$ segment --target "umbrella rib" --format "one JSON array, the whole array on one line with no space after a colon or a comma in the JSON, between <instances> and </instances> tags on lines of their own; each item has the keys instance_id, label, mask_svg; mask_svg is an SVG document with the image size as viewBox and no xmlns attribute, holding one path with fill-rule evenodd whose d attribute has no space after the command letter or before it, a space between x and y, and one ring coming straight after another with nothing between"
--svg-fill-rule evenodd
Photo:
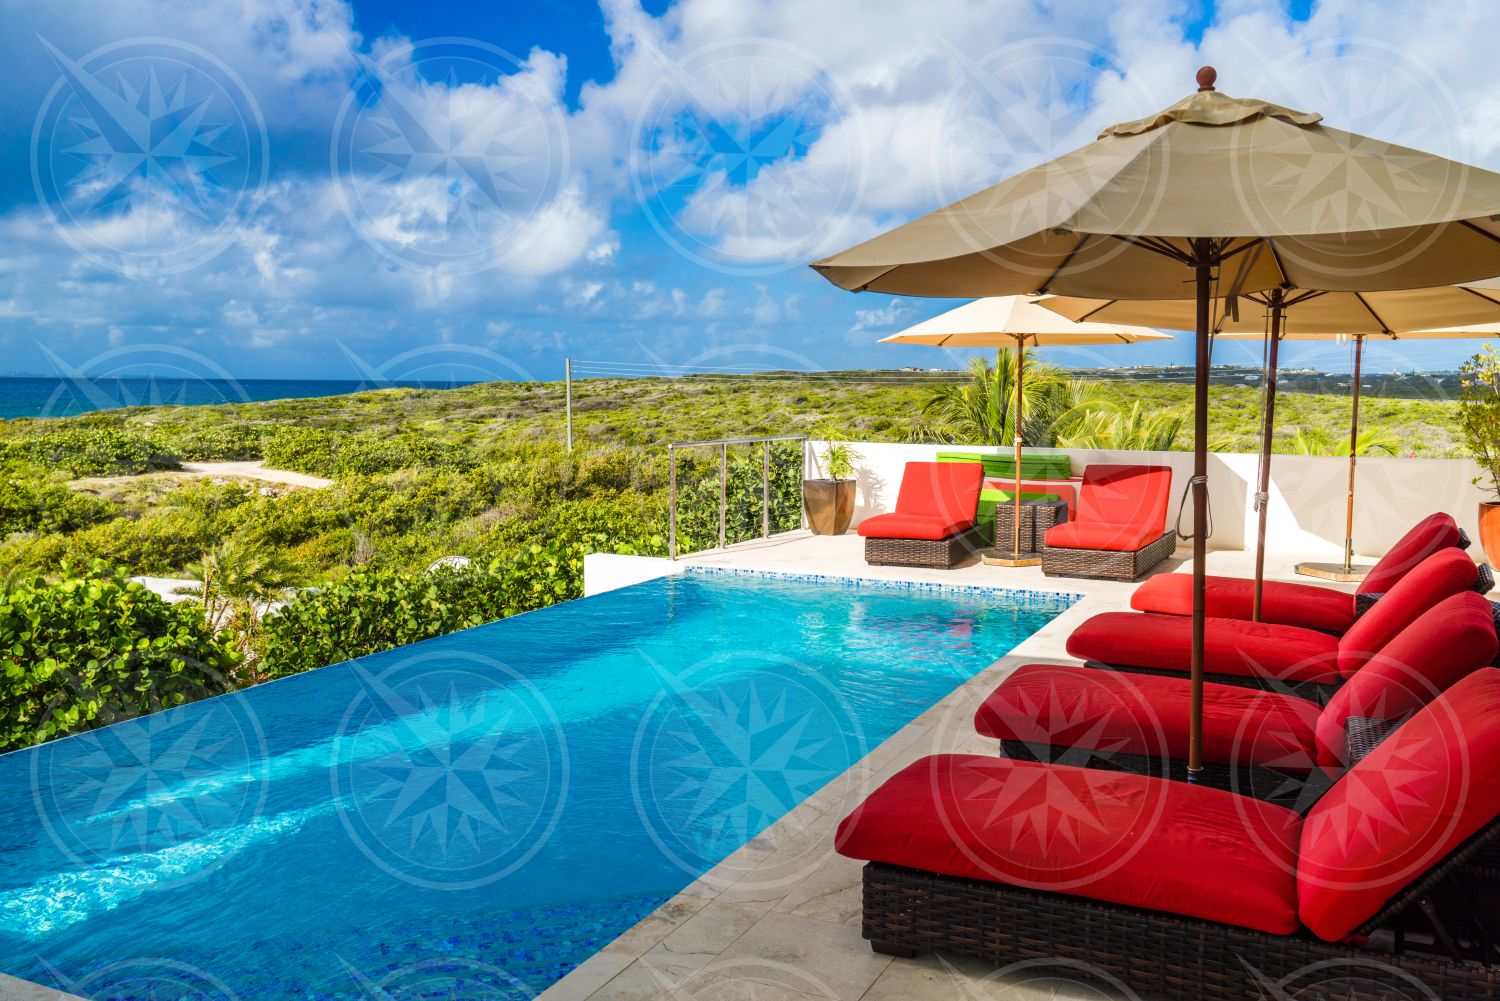
<instances>
[{"instance_id":1,"label":"umbrella rib","mask_svg":"<svg viewBox=\"0 0 1500 1001\"><path fill-rule=\"evenodd\" d=\"M1150 242L1145 238L1132 237L1115 234L1109 234L1111 238L1139 247L1169 258L1179 263L1189 263L1191 259L1188 255L1184 254L1169 244L1164 247Z\"/></svg>"},{"instance_id":2,"label":"umbrella rib","mask_svg":"<svg viewBox=\"0 0 1500 1001\"><path fill-rule=\"evenodd\" d=\"M1495 242L1500 243L1500 236L1490 232L1478 226L1468 219L1458 220L1459 224Z\"/></svg>"},{"instance_id":3,"label":"umbrella rib","mask_svg":"<svg viewBox=\"0 0 1500 1001\"><path fill-rule=\"evenodd\" d=\"M1304 290L1297 295L1286 300L1283 305L1284 309L1298 304L1327 294L1324 290Z\"/></svg>"},{"instance_id":4,"label":"umbrella rib","mask_svg":"<svg viewBox=\"0 0 1500 1001\"><path fill-rule=\"evenodd\" d=\"M1500 305L1500 301L1493 297L1477 289L1470 287L1461 285L1456 287L1465 292L1480 298L1487 302L1496 305Z\"/></svg>"},{"instance_id":5,"label":"umbrella rib","mask_svg":"<svg viewBox=\"0 0 1500 1001\"><path fill-rule=\"evenodd\" d=\"M1090 310L1082 316L1078 322L1088 322L1092 317L1119 302L1119 299L1110 299L1094 309Z\"/></svg>"},{"instance_id":6,"label":"umbrella rib","mask_svg":"<svg viewBox=\"0 0 1500 1001\"><path fill-rule=\"evenodd\" d=\"M1286 273L1279 251L1272 240L1267 237L1264 241L1270 252L1273 262L1284 285L1291 286L1291 283Z\"/></svg>"},{"instance_id":7,"label":"umbrella rib","mask_svg":"<svg viewBox=\"0 0 1500 1001\"><path fill-rule=\"evenodd\" d=\"M1071 262L1073 258L1086 244L1092 238L1093 234L1083 233L1075 246L1067 253L1059 264L1052 272L1047 279L1037 291L1039 295L1047 294L1051 284L1057 277Z\"/></svg>"},{"instance_id":8,"label":"umbrella rib","mask_svg":"<svg viewBox=\"0 0 1500 1001\"><path fill-rule=\"evenodd\" d=\"M1217 264L1262 244L1264 238L1256 237L1231 250L1224 250L1232 244L1232 239L1225 239L1214 252Z\"/></svg>"},{"instance_id":9,"label":"umbrella rib","mask_svg":"<svg viewBox=\"0 0 1500 1001\"><path fill-rule=\"evenodd\" d=\"M1380 316L1370 305L1361 293L1356 292L1354 295L1356 299L1380 326L1380 332L1390 337L1393 333Z\"/></svg>"}]
</instances>

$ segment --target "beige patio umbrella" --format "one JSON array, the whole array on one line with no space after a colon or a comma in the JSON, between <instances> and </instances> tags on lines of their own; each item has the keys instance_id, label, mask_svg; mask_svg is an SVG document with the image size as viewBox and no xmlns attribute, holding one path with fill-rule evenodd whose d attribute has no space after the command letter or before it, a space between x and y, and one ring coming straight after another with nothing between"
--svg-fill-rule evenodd
<instances>
[{"instance_id":1,"label":"beige patio umbrella","mask_svg":"<svg viewBox=\"0 0 1500 1001\"><path fill-rule=\"evenodd\" d=\"M940 347L991 347L1016 351L1015 414L1013 439L1015 470L1012 546L1008 553L1003 552L989 562L1007 566L1036 565L1042 561L1039 553L1022 553L1020 542L1022 504L1021 483L1024 351L1027 346L1075 346L1121 344L1172 339L1169 335L1144 327L1095 322L1074 322L1035 304L1023 295L979 299L929 319L883 339L878 343L919 344Z\"/></svg>"},{"instance_id":2,"label":"beige patio umbrella","mask_svg":"<svg viewBox=\"0 0 1500 1001\"><path fill-rule=\"evenodd\" d=\"M1184 295L1184 267L1191 272L1196 303L1193 510L1194 593L1190 775L1201 771L1208 350L1213 298L1286 286L1337 291L1413 288L1480 280L1500 273L1500 176L1433 155L1326 127L1320 117L1256 99L1235 99L1214 91L1216 72L1206 66L1198 71L1198 92L1153 115L1107 128L1096 141L812 265L839 288L918 296L974 297L1048 292L1105 298L1168 299Z\"/></svg>"},{"instance_id":3,"label":"beige patio umbrella","mask_svg":"<svg viewBox=\"0 0 1500 1001\"><path fill-rule=\"evenodd\" d=\"M1367 339L1453 338L1494 336L1500 322L1500 286L1486 283L1357 293L1277 288L1241 297L1265 308L1251 310L1218 300L1213 303L1211 325L1215 337L1266 340L1265 408L1256 499L1258 520L1252 618L1258 622L1261 616L1271 459L1277 391L1278 354L1281 340L1353 339L1354 363L1343 563L1298 563L1298 572L1344 581L1361 579L1368 569L1353 566L1353 516L1363 350ZM1146 323L1171 329L1192 329L1196 307L1192 300L1134 300L1049 296L1035 303L1072 320ZM1434 324L1478 324L1428 331Z\"/></svg>"}]
</instances>

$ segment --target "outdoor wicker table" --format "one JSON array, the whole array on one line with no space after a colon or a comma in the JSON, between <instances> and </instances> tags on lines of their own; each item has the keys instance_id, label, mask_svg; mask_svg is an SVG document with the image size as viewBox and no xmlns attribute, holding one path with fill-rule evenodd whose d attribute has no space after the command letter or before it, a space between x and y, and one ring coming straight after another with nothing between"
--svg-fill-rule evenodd
<instances>
[{"instance_id":1,"label":"outdoor wicker table","mask_svg":"<svg viewBox=\"0 0 1500 1001\"><path fill-rule=\"evenodd\" d=\"M1046 531L1053 526L1067 521L1068 513L1066 501L1022 500L1022 509L1019 553L1041 552ZM1014 505L1008 502L996 506L994 536L991 542L998 540L1008 544L1003 547L1009 552L1008 542L1013 538L1014 520Z\"/></svg>"}]
</instances>

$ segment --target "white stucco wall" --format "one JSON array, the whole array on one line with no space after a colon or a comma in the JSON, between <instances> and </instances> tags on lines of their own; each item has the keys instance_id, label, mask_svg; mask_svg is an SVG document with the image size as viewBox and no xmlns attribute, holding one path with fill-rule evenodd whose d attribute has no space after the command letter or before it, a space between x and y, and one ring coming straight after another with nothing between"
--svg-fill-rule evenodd
<instances>
[{"instance_id":1,"label":"white stucco wall","mask_svg":"<svg viewBox=\"0 0 1500 1001\"><path fill-rule=\"evenodd\" d=\"M1477 540L1477 507L1484 494L1471 482L1480 472L1470 459L1360 458L1356 484L1355 549L1359 555L1380 555L1416 520L1440 509L1451 514ZM1268 519L1268 550L1313 558L1342 556L1348 460L1342 458L1274 455ZM1212 452L1208 458L1209 488L1214 531L1209 544L1214 549L1240 549L1253 544L1256 529L1253 497L1258 455ZM938 451L1001 451L993 448L952 445L917 445L878 443L852 443L862 457L856 462L857 497L854 523L893 508L906 461L931 461ZM1191 453L1053 449L1072 456L1075 475L1091 462L1167 464L1175 470L1167 525L1174 526L1192 464ZM821 475L815 463L823 443L811 442L808 449L808 475Z\"/></svg>"}]
</instances>

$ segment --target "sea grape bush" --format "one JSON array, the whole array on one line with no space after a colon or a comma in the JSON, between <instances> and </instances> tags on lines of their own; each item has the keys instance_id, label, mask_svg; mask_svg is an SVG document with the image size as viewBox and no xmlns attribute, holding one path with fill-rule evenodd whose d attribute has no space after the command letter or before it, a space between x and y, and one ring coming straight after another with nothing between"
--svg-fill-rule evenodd
<instances>
[{"instance_id":1,"label":"sea grape bush","mask_svg":"<svg viewBox=\"0 0 1500 1001\"><path fill-rule=\"evenodd\" d=\"M0 461L24 460L56 471L65 471L76 477L132 475L159 469L177 468L179 460L166 446L149 435L119 428L82 425L59 430L0 439Z\"/></svg>"},{"instance_id":2,"label":"sea grape bush","mask_svg":"<svg viewBox=\"0 0 1500 1001\"><path fill-rule=\"evenodd\" d=\"M97 564L83 571L64 566L57 581L36 577L9 581L0 600L0 750L14 749L232 690L241 660L229 638L214 634L195 605L171 605L119 573Z\"/></svg>"}]
</instances>

